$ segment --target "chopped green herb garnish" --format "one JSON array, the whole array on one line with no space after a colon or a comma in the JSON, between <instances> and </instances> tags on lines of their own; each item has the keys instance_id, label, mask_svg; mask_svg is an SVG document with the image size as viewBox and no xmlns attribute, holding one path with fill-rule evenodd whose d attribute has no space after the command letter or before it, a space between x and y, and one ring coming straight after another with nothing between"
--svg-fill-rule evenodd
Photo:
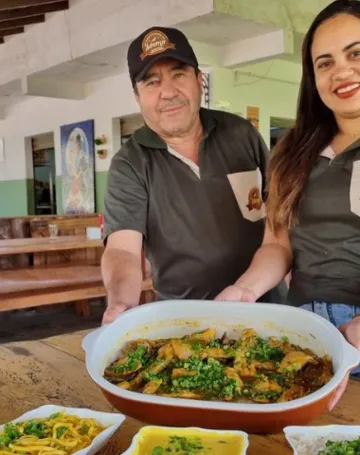
<instances>
[{"instance_id":1,"label":"chopped green herb garnish","mask_svg":"<svg viewBox=\"0 0 360 455\"><path fill-rule=\"evenodd\" d=\"M353 441L327 441L325 449L320 451L317 455L360 455L360 437Z\"/></svg>"}]
</instances>

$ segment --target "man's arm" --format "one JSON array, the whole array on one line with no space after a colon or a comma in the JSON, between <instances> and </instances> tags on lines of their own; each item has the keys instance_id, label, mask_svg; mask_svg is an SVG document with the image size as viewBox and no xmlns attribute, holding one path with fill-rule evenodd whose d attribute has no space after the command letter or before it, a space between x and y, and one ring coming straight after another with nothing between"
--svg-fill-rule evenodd
<instances>
[{"instance_id":1,"label":"man's arm","mask_svg":"<svg viewBox=\"0 0 360 455\"><path fill-rule=\"evenodd\" d=\"M138 304L141 291L142 279L141 255L143 239L147 234L147 222L148 196L144 179L138 168L118 154L113 159L109 171L104 213L105 225L105 240L106 247L102 259L101 267L104 284L107 292L108 306L103 318L103 323L110 323L122 312Z\"/></svg>"},{"instance_id":2,"label":"man's arm","mask_svg":"<svg viewBox=\"0 0 360 455\"><path fill-rule=\"evenodd\" d=\"M107 293L107 308L103 317L103 323L110 323L120 314L128 309L137 305L139 301L143 277L141 264L142 234L136 231L128 230L121 231L112 233L108 238L106 248L102 257L101 267L104 285Z\"/></svg>"}]
</instances>

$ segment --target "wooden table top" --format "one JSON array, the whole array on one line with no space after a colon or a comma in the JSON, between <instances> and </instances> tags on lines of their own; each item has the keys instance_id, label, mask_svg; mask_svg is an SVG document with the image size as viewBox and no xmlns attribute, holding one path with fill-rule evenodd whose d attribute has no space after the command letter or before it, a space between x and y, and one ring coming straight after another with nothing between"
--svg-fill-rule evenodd
<instances>
[{"instance_id":1,"label":"wooden table top","mask_svg":"<svg viewBox=\"0 0 360 455\"><path fill-rule=\"evenodd\" d=\"M88 248L99 247L103 247L103 243L102 239L92 240L83 235L77 236L61 236L54 238L46 237L26 238L18 239L0 240L0 256L8 255L32 253L57 251Z\"/></svg>"},{"instance_id":2,"label":"wooden table top","mask_svg":"<svg viewBox=\"0 0 360 455\"><path fill-rule=\"evenodd\" d=\"M63 406L78 407L85 407L102 411L115 411L106 400L100 390L87 374L84 362L84 354L81 347L81 340L88 332L84 331L35 341L0 344L0 423L4 423L13 419L30 410L45 404L51 403ZM359 422L360 396L360 382L351 380L347 389L340 402L331 414L325 414L313 423L318 425L337 424L355 424ZM250 435L250 445L247 455L291 455L292 451L284 438L283 434L276 435ZM100 455L120 455L128 448L134 435L143 424L133 419L128 418L103 450Z\"/></svg>"}]
</instances>

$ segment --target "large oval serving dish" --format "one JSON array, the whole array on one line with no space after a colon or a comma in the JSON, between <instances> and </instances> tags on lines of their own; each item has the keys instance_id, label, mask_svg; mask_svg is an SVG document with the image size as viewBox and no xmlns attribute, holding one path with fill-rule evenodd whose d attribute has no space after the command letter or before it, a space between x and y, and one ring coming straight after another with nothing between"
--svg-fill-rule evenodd
<instances>
[{"instance_id":1,"label":"large oval serving dish","mask_svg":"<svg viewBox=\"0 0 360 455\"><path fill-rule=\"evenodd\" d=\"M278 432L288 425L304 425L325 411L337 388L348 372L360 363L360 352L348 343L337 329L326 320L308 311L288 306L272 304L199 301L178 301L174 300L147 304L128 311L111 324L103 327L88 335L83 341L83 346L86 352L86 365L89 375L101 389L110 403L117 409L127 415L153 425L184 426L194 426L206 428L243 430L252 433L269 433ZM289 402L264 404L254 403L243 403L182 399L148 395L119 388L103 378L104 369L114 360L128 341L140 338L161 338L180 337L209 327L216 328L219 338L226 331L230 337L237 338L244 328L254 328L261 337L288 337L291 343L310 349L320 356L327 354L331 356L333 362L334 376L325 386L311 394Z\"/></svg>"}]
</instances>

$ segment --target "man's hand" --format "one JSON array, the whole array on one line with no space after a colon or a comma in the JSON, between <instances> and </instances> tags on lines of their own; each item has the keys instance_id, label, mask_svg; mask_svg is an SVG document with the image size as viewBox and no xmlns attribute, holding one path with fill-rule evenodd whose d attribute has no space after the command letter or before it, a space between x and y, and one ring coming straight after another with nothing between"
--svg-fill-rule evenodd
<instances>
[{"instance_id":1,"label":"man's hand","mask_svg":"<svg viewBox=\"0 0 360 455\"><path fill-rule=\"evenodd\" d=\"M231 285L223 290L215 299L217 301L227 301L250 302L256 302L256 297L253 291L249 289L234 285Z\"/></svg>"},{"instance_id":2,"label":"man's hand","mask_svg":"<svg viewBox=\"0 0 360 455\"><path fill-rule=\"evenodd\" d=\"M346 323L339 327L339 329L349 343L355 347L360 350L360 316L359 316ZM335 393L335 394L330 403L328 409L332 411L343 394L345 390L348 383L349 377L349 373L339 386Z\"/></svg>"},{"instance_id":3,"label":"man's hand","mask_svg":"<svg viewBox=\"0 0 360 455\"><path fill-rule=\"evenodd\" d=\"M103 325L112 323L117 317L128 309L126 305L124 304L117 304L119 305L108 306L106 310L103 315L102 324Z\"/></svg>"}]
</instances>

